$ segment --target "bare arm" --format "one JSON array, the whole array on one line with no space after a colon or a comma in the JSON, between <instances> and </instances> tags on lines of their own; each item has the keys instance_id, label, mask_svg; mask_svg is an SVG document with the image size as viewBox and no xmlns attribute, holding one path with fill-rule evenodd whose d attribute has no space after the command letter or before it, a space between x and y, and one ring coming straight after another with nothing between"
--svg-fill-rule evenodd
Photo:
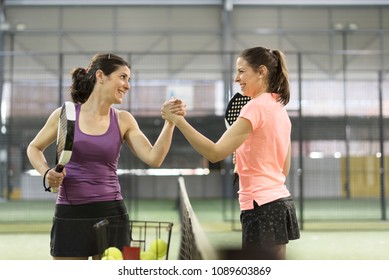
<instances>
[{"instance_id":1,"label":"bare arm","mask_svg":"<svg viewBox=\"0 0 389 280\"><path fill-rule=\"evenodd\" d=\"M175 106L167 101L162 108L161 112L163 118L174 123L195 150L206 158L211 162L216 162L222 160L232 153L242 144L252 131L250 121L240 118L226 131L216 143L207 138L192 127L183 116L174 114L170 111L175 110Z\"/></svg>"},{"instance_id":2,"label":"bare arm","mask_svg":"<svg viewBox=\"0 0 389 280\"><path fill-rule=\"evenodd\" d=\"M138 158L148 165L152 167L159 167L163 162L168 152L171 145L172 137L174 129L174 125L166 120L165 123L156 142L152 145L145 135L140 129L138 124L135 119L130 113L125 111L120 111L120 123L124 125L125 130L124 135L124 139L131 150Z\"/></svg>"},{"instance_id":3,"label":"bare arm","mask_svg":"<svg viewBox=\"0 0 389 280\"><path fill-rule=\"evenodd\" d=\"M51 145L56 139L57 133L57 127L60 111L60 109L55 110L49 117L46 123L43 127L29 144L27 150L27 155L32 165L42 176L49 167L45 157L43 153L47 147Z\"/></svg>"},{"instance_id":4,"label":"bare arm","mask_svg":"<svg viewBox=\"0 0 389 280\"><path fill-rule=\"evenodd\" d=\"M46 123L43 127L29 144L27 148L27 155L32 166L43 176L48 169L50 168L44 155L44 150L48 147L56 140L57 134L57 129L59 116L61 107L52 113L49 117ZM50 172L46 176L47 181L48 181L50 186L54 187L58 187L62 182L63 178L66 174L65 171L58 173L54 170L50 170Z\"/></svg>"}]
</instances>

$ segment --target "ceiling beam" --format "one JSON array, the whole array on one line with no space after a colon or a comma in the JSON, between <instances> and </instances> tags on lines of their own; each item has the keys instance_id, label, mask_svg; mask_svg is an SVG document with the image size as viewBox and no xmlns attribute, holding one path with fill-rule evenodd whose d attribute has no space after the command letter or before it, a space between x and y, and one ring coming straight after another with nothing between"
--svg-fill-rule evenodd
<instances>
[{"instance_id":1,"label":"ceiling beam","mask_svg":"<svg viewBox=\"0 0 389 280\"><path fill-rule=\"evenodd\" d=\"M145 0L113 0L109 1L103 0L27 0L1 0L4 1L4 6L81 6L128 6L132 5L143 6L151 5L156 6L177 5L178 6L193 5L197 6L212 5L223 5L225 1L221 0ZM234 6L244 5L267 6L343 6L389 6L389 0L280 0L276 1L272 0L231 0Z\"/></svg>"}]
</instances>

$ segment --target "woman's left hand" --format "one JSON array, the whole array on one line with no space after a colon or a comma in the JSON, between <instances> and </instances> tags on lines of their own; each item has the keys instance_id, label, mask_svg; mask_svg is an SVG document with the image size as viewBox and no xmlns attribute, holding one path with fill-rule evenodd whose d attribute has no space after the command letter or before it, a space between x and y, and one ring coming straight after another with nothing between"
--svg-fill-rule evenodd
<instances>
[{"instance_id":1,"label":"woman's left hand","mask_svg":"<svg viewBox=\"0 0 389 280\"><path fill-rule=\"evenodd\" d=\"M172 99L165 102L164 103L161 109L161 114L163 119L167 120L174 123L175 121L179 116L184 117L186 114L186 105L182 100L178 99Z\"/></svg>"}]
</instances>

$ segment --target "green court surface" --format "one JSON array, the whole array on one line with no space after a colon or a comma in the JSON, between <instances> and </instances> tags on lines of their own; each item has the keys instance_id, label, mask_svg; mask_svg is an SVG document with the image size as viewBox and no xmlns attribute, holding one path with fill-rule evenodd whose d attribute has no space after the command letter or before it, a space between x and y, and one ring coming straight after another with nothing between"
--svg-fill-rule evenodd
<instances>
[{"instance_id":1,"label":"green court surface","mask_svg":"<svg viewBox=\"0 0 389 280\"><path fill-rule=\"evenodd\" d=\"M323 221L315 222L309 221L304 223L304 228L301 232L301 239L290 242L287 248L287 257L291 260L389 260L389 233L389 222L371 219L367 221ZM49 247L49 238L51 218L53 213L53 202L28 202L28 212L22 202L2 202L0 206L0 252L0 260L50 260ZM191 203L205 232L212 245L218 250L234 248L239 248L241 240L241 234L239 227L238 216L234 223L225 219L225 204L220 200L208 200L194 199ZM144 221L164 221L173 222L172 236L170 244L169 259L173 260L178 258L178 252L180 240L180 227L176 200L143 200L136 203L128 201L128 208L132 219ZM25 222L27 216L30 222Z\"/></svg>"}]
</instances>

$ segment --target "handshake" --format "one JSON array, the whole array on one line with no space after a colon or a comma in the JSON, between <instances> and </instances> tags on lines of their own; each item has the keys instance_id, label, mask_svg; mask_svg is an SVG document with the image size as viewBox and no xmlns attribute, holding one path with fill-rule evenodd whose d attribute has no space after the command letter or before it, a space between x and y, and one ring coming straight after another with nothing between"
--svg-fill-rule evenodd
<instances>
[{"instance_id":1,"label":"handshake","mask_svg":"<svg viewBox=\"0 0 389 280\"><path fill-rule=\"evenodd\" d=\"M176 123L178 119L183 118L186 114L186 105L181 99L173 98L163 103L161 110L161 114L162 118L170 122L175 124Z\"/></svg>"}]
</instances>

